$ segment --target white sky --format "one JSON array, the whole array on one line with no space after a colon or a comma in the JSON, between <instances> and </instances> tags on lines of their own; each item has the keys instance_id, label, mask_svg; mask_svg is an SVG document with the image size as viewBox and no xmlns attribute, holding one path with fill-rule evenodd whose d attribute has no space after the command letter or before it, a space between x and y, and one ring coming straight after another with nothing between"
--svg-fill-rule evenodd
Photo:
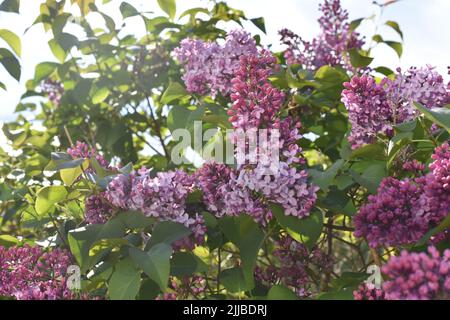
<instances>
[{"instance_id":1,"label":"white sky","mask_svg":"<svg viewBox=\"0 0 450 320\"><path fill-rule=\"evenodd\" d=\"M383 20L394 20L398 22L404 33L404 55L400 61L394 51L386 47L376 50L372 53L376 57L373 66L384 65L393 69L399 66L406 68L413 65L418 66L429 64L436 66L447 80L447 67L450 63L450 30L449 26L450 14L450 0L403 0L387 7L384 13ZM38 13L41 0L22 0L21 14L17 15L0 12L0 28L7 28L22 36L22 75L20 84L10 77L0 65L0 79L7 85L7 91L0 90L0 122L14 119L16 116L13 112L21 96L24 92L25 82L33 77L36 64L45 61L54 61L53 56L48 47L47 41L49 37L45 35L42 25L32 27L24 36L24 31L34 20ZM319 15L318 5L322 0L227 0L230 6L243 10L251 18L264 16L268 35L262 37L265 44L272 43L279 49L277 31L286 26L308 40L319 32L317 20ZM371 4L372 0L341 0L343 5L349 12L351 20L362 17L367 17L376 12L376 7ZM127 0L137 8L146 11L160 12L156 0ZM189 8L207 5L207 0L177 0L177 14ZM105 12L119 19L120 15L118 8L121 0L114 0L104 7ZM386 40L398 40L398 36L387 27L382 27L380 31ZM367 23L360 29L364 35L372 36L374 27L371 23ZM135 28L137 34L143 27L132 18L128 20L130 28ZM254 33L258 33L258 29L248 24L245 28ZM0 133L0 145L4 142Z\"/></svg>"}]
</instances>

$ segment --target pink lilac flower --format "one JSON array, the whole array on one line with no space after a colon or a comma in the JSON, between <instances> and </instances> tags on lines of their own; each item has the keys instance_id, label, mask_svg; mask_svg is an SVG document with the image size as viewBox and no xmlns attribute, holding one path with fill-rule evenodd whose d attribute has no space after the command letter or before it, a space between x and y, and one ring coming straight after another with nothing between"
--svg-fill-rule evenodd
<instances>
[{"instance_id":1,"label":"pink lilac flower","mask_svg":"<svg viewBox=\"0 0 450 320\"><path fill-rule=\"evenodd\" d=\"M156 176L152 176L150 170L143 168L135 172L133 172L129 175L121 174L116 176L109 184L105 193L105 198L115 207L125 210L136 210L142 212L145 216L155 217L162 221L174 221L185 225L193 231L193 238L184 243L180 242L178 245L186 245L193 243L188 241L203 241L206 230L204 226L203 218L197 214L193 216L186 211L186 200L189 194L194 190L195 184L195 177L189 175L185 172L180 170L165 172L158 172Z\"/></svg>"},{"instance_id":2,"label":"pink lilac flower","mask_svg":"<svg viewBox=\"0 0 450 320\"><path fill-rule=\"evenodd\" d=\"M353 148L375 142L378 135L393 136L393 126L412 120L418 116L419 112L413 107L413 102L419 102L428 108L441 107L448 101L448 94L443 79L432 67L427 66L419 69L411 67L406 73L402 74L400 68L394 80L384 78L378 85L371 76L354 76L350 82L343 83L345 88L342 92L342 101L347 109L352 128L348 139Z\"/></svg>"},{"instance_id":3,"label":"pink lilac flower","mask_svg":"<svg viewBox=\"0 0 450 320\"><path fill-rule=\"evenodd\" d=\"M68 266L72 264L72 260L69 251L56 248L47 252L42 247L32 247L27 244L22 247L14 247L6 248L0 245L0 296L12 296L19 300L47 300L70 299L76 299L77 295L68 288L65 277ZM77 298L87 298L87 296L82 295Z\"/></svg>"},{"instance_id":4,"label":"pink lilac flower","mask_svg":"<svg viewBox=\"0 0 450 320\"><path fill-rule=\"evenodd\" d=\"M176 48L173 53L176 59L185 66L185 73L182 78L189 92L196 93L203 95L210 93L213 97L220 93L225 96L229 94L231 90L231 80L234 76L234 74L239 65L239 58L248 54L255 54L257 50L255 42L248 33L242 30L235 30L228 33L223 46L216 42L205 41L193 39L186 39L181 42L180 47Z\"/></svg>"},{"instance_id":5,"label":"pink lilac flower","mask_svg":"<svg viewBox=\"0 0 450 320\"><path fill-rule=\"evenodd\" d=\"M64 88L61 82L48 79L43 82L42 81L41 88L42 92L47 95L48 99L57 107L60 105L62 96L64 92Z\"/></svg>"},{"instance_id":6,"label":"pink lilac flower","mask_svg":"<svg viewBox=\"0 0 450 320\"><path fill-rule=\"evenodd\" d=\"M398 123L414 119L420 112L413 106L413 102L418 102L428 108L441 107L447 102L447 91L442 76L436 71L434 67L428 65L421 68L410 67L404 74L399 67L397 70L398 74L394 80L390 82L387 89L389 98L391 102L394 114L396 114L397 122Z\"/></svg>"},{"instance_id":7,"label":"pink lilac flower","mask_svg":"<svg viewBox=\"0 0 450 320\"><path fill-rule=\"evenodd\" d=\"M413 179L398 180L392 177L388 177L382 181L376 195L370 195L366 204L361 207L354 220L355 226L355 237L365 237L372 248L382 245L391 246L414 243L423 237L428 230L437 226L445 219L450 211L450 153L448 141L437 148L432 156L433 161L429 166L430 172L423 175L424 166L414 161L405 164L406 168L416 170L415 174L423 174ZM430 239L433 244L448 239L448 229Z\"/></svg>"},{"instance_id":8,"label":"pink lilac flower","mask_svg":"<svg viewBox=\"0 0 450 320\"><path fill-rule=\"evenodd\" d=\"M377 289L374 284L370 283L365 283L360 285L357 289L357 290L353 291L354 300L385 300L385 294L383 290L381 289Z\"/></svg>"},{"instance_id":9,"label":"pink lilac flower","mask_svg":"<svg viewBox=\"0 0 450 320\"><path fill-rule=\"evenodd\" d=\"M382 267L382 271L390 280L383 282L383 289L388 300L432 300L441 299L446 300L450 298L450 250L445 250L442 256L435 247L430 246L427 253L423 252L419 253L402 251L400 255L391 257L387 263Z\"/></svg>"},{"instance_id":10,"label":"pink lilac flower","mask_svg":"<svg viewBox=\"0 0 450 320\"><path fill-rule=\"evenodd\" d=\"M367 76L358 77L354 76L350 82L344 83L344 89L342 92L342 100L348 111L349 121L352 127L348 139L353 149L366 144L370 144L376 141L377 135L382 134L390 137L393 133L392 123L394 123L393 118L392 109L388 101L385 85L388 80L384 80L378 85L373 77Z\"/></svg>"},{"instance_id":11,"label":"pink lilac flower","mask_svg":"<svg viewBox=\"0 0 450 320\"><path fill-rule=\"evenodd\" d=\"M225 205L224 200L224 187L229 183L232 170L231 168L224 164L212 162L207 162L195 173L197 181L196 184L203 193L203 202L208 210L218 216L222 216L224 214L223 209Z\"/></svg>"},{"instance_id":12,"label":"pink lilac flower","mask_svg":"<svg viewBox=\"0 0 450 320\"><path fill-rule=\"evenodd\" d=\"M336 66L341 66L351 69L348 56L344 53L350 49L360 49L364 43L357 32L351 30L348 18L348 12L342 8L339 0L326 0L318 6L322 14L318 21L321 29L321 33L311 41L306 41L291 31L286 29L280 30L281 39L282 43L288 46L284 54L286 60L289 65L294 64L298 64L309 70L316 70L325 65Z\"/></svg>"},{"instance_id":13,"label":"pink lilac flower","mask_svg":"<svg viewBox=\"0 0 450 320\"><path fill-rule=\"evenodd\" d=\"M102 167L107 168L111 168L109 164L105 158L102 155L98 154L95 148L91 148L87 143L83 142L77 141L75 145L67 149L67 153L73 157L75 159L82 159L80 158L88 159L95 158Z\"/></svg>"},{"instance_id":14,"label":"pink lilac flower","mask_svg":"<svg viewBox=\"0 0 450 320\"><path fill-rule=\"evenodd\" d=\"M449 143L447 142L436 148L434 153L432 156L433 162L429 165L430 173L427 174L422 181L424 182L423 193L421 196L421 205L424 209L426 219L434 226L438 225L450 212L450 152Z\"/></svg>"},{"instance_id":15,"label":"pink lilac flower","mask_svg":"<svg viewBox=\"0 0 450 320\"><path fill-rule=\"evenodd\" d=\"M113 208L110 204L105 198L106 197L102 194L98 195L92 195L85 199L85 221L89 224L103 224L107 222L112 216L113 212Z\"/></svg>"},{"instance_id":16,"label":"pink lilac flower","mask_svg":"<svg viewBox=\"0 0 450 320\"><path fill-rule=\"evenodd\" d=\"M245 158L238 161L237 171L232 173L228 186L221 187L224 194L226 212L231 215L238 214L240 210L244 210L251 215L258 221L263 221L266 214L266 220L270 219L270 212L261 205L260 198L281 204L284 208L286 214L300 217L307 216L315 201L317 188L307 184L307 172L299 169L292 164L303 164L300 147L295 142L301 137L298 131L300 124L295 122L289 117L281 120L278 114L282 107L284 100L284 94L269 83L268 77L272 74L276 60L267 50L262 50L259 55L252 55L241 57L241 65L233 80L232 105L228 112L233 128L237 130L232 138L237 145L237 155L244 154ZM250 142L246 141L244 145L239 144L239 133L249 134L251 130L255 131L267 128L267 135L266 139L257 138L254 154L250 153ZM270 137L277 133L279 139L275 141Z\"/></svg>"},{"instance_id":17,"label":"pink lilac flower","mask_svg":"<svg viewBox=\"0 0 450 320\"><path fill-rule=\"evenodd\" d=\"M425 233L428 229L428 222L426 218L421 215L420 198L422 191L422 187L409 179L402 180L398 180L389 176L381 182L376 195L369 195L368 202L360 208L360 210L354 219L355 229L354 235L357 237L365 237L371 247L386 246L394 246L413 243L419 240Z\"/></svg>"}]
</instances>

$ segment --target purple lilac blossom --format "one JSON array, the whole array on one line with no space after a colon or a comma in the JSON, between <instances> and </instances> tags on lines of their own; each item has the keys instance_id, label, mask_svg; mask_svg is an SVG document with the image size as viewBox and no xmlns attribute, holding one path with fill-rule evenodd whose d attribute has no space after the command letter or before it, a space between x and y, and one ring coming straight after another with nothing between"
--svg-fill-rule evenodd
<instances>
[{"instance_id":1,"label":"purple lilac blossom","mask_svg":"<svg viewBox=\"0 0 450 320\"><path fill-rule=\"evenodd\" d=\"M423 252L419 253L414 252L410 253L404 250L400 255L391 257L387 263L382 267L382 271L390 280L383 282L383 289L388 300L432 300L439 299L446 300L450 298L450 250L445 250L442 257L435 247L430 246L427 253Z\"/></svg>"},{"instance_id":2,"label":"purple lilac blossom","mask_svg":"<svg viewBox=\"0 0 450 320\"><path fill-rule=\"evenodd\" d=\"M19 300L56 300L65 299L88 298L83 295L79 297L67 287L65 276L68 266L72 264L72 260L69 252L58 248L47 251L40 247L32 247L27 244L22 247L14 247L6 248L0 245L0 296L9 296L14 297Z\"/></svg>"},{"instance_id":3,"label":"purple lilac blossom","mask_svg":"<svg viewBox=\"0 0 450 320\"><path fill-rule=\"evenodd\" d=\"M402 244L410 244L419 240L425 233L428 229L428 221L424 217L420 215L421 208L419 204L420 196L423 188L410 179L400 180L390 177L382 180L376 195L369 195L368 202L360 208L359 212L354 218L355 230L354 235L357 237L365 237L368 242L370 247L387 246L394 246Z\"/></svg>"},{"instance_id":4,"label":"purple lilac blossom","mask_svg":"<svg viewBox=\"0 0 450 320\"><path fill-rule=\"evenodd\" d=\"M43 81L41 85L41 89L43 93L47 95L48 99L57 107L60 105L62 96L64 92L64 88L61 82L48 79L44 81Z\"/></svg>"},{"instance_id":5,"label":"purple lilac blossom","mask_svg":"<svg viewBox=\"0 0 450 320\"><path fill-rule=\"evenodd\" d=\"M226 96L230 93L232 85L231 80L234 76L234 74L239 65L239 57L257 53L256 43L247 32L240 30L235 30L228 33L223 46L216 42L204 41L196 39L185 39L181 41L180 47L176 48L173 53L175 57L185 68L185 73L182 77L189 92L201 94L201 95L210 94L214 97L219 93Z\"/></svg>"},{"instance_id":6,"label":"purple lilac blossom","mask_svg":"<svg viewBox=\"0 0 450 320\"><path fill-rule=\"evenodd\" d=\"M351 132L348 138L352 148L357 148L363 145L375 142L378 135L393 136L393 126L415 119L419 114L418 110L413 106L413 102L419 102L428 108L443 107L447 103L449 94L442 77L430 65L423 68L411 68L406 72L402 74L400 68L394 81L384 77L378 85L373 77L367 76L354 76L350 82L343 83L345 88L342 92L342 101L347 109L351 126Z\"/></svg>"},{"instance_id":7,"label":"purple lilac blossom","mask_svg":"<svg viewBox=\"0 0 450 320\"><path fill-rule=\"evenodd\" d=\"M288 46L284 54L286 60L289 65L294 64L302 65L306 70L316 70L325 65L336 66L341 66L350 70L352 68L349 62L348 55L344 54L350 49L360 49L364 43L357 32L351 30L348 18L348 13L341 5L340 0L326 0L318 6L322 14L318 21L321 29L321 33L311 41L306 41L291 31L286 29L280 30L281 39L282 43Z\"/></svg>"},{"instance_id":8,"label":"purple lilac blossom","mask_svg":"<svg viewBox=\"0 0 450 320\"><path fill-rule=\"evenodd\" d=\"M358 290L353 291L354 300L385 300L385 294L383 290L381 289L377 289L373 283L363 283L356 289Z\"/></svg>"}]
</instances>

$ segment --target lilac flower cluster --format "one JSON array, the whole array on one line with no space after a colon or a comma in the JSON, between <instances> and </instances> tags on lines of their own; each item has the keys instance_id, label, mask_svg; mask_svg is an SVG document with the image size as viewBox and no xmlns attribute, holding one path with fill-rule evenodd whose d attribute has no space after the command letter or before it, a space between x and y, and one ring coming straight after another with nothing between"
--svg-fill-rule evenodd
<instances>
[{"instance_id":1,"label":"lilac flower cluster","mask_svg":"<svg viewBox=\"0 0 450 320\"><path fill-rule=\"evenodd\" d=\"M349 121L352 127L351 132L348 139L353 149L366 144L370 144L374 142L378 134L383 134L387 136L392 136L393 132L392 123L394 122L393 119L392 109L387 98L387 92L385 89L385 85L388 80L384 80L378 85L373 77L367 76L358 77L354 76L350 82L344 83L344 89L342 92L342 100L348 111Z\"/></svg>"},{"instance_id":2,"label":"lilac flower cluster","mask_svg":"<svg viewBox=\"0 0 450 320\"><path fill-rule=\"evenodd\" d=\"M67 153L73 157L74 159L78 159L82 158L87 159L95 158L102 167L107 168L111 168L107 160L94 149L96 148L91 148L87 143L79 141L77 141L75 145L67 149Z\"/></svg>"},{"instance_id":3,"label":"lilac flower cluster","mask_svg":"<svg viewBox=\"0 0 450 320\"><path fill-rule=\"evenodd\" d=\"M318 20L321 29L321 33L311 41L306 41L291 31L286 29L280 30L281 39L282 43L288 46L284 54L286 60L288 64L298 64L309 70L316 70L325 65L336 66L341 66L351 68L348 57L345 52L350 49L360 49L364 43L357 32L351 30L348 18L348 12L341 7L340 0L325 0L323 4L319 5L319 9L323 14Z\"/></svg>"},{"instance_id":4,"label":"lilac flower cluster","mask_svg":"<svg viewBox=\"0 0 450 320\"><path fill-rule=\"evenodd\" d=\"M353 291L353 295L355 300L386 300L385 294L383 290L381 289L377 289L374 284L370 283L365 283L360 285L357 289L357 290Z\"/></svg>"},{"instance_id":5,"label":"lilac flower cluster","mask_svg":"<svg viewBox=\"0 0 450 320\"><path fill-rule=\"evenodd\" d=\"M133 172L129 175L119 174L109 184L105 193L105 198L115 207L125 210L137 210L142 212L147 216L155 217L163 221L173 221L181 223L190 228L193 232L193 236L197 243L204 240L205 230L203 218L196 214L193 216L186 211L186 201L187 197L194 189L194 185L195 177L189 175L185 172L180 170L165 172L158 172L155 177L152 177L150 170L143 168L135 172Z\"/></svg>"},{"instance_id":6,"label":"lilac flower cluster","mask_svg":"<svg viewBox=\"0 0 450 320\"><path fill-rule=\"evenodd\" d=\"M185 73L182 78L189 92L196 93L203 95L210 93L213 97L220 93L225 96L229 94L231 90L231 80L234 76L234 74L239 65L239 57L251 54L257 53L256 43L252 37L246 32L242 30L235 30L228 33L223 46L216 42L205 41L193 39L185 39L181 42L180 46L174 50L173 54L177 60L185 66Z\"/></svg>"},{"instance_id":7,"label":"lilac flower cluster","mask_svg":"<svg viewBox=\"0 0 450 320\"><path fill-rule=\"evenodd\" d=\"M264 284L271 286L280 282L287 286L295 288L296 294L300 297L306 297L311 295L310 286L312 280L309 271L313 266L319 273L328 272L333 268L333 260L321 250L316 248L309 252L304 244L296 241L289 236L284 236L275 242L275 248L272 254L279 259L280 264L279 267L272 265L266 268L259 267L255 269L255 276L258 281Z\"/></svg>"},{"instance_id":8,"label":"lilac flower cluster","mask_svg":"<svg viewBox=\"0 0 450 320\"><path fill-rule=\"evenodd\" d=\"M390 246L413 243L420 239L428 229L428 221L417 213L419 206L420 195L422 192L421 187L409 179L401 180L389 177L381 182L376 195L370 195L368 199L368 203L361 207L359 213L354 217L355 230L354 235L357 237L365 237L371 247L376 247L381 245Z\"/></svg>"},{"instance_id":9,"label":"lilac flower cluster","mask_svg":"<svg viewBox=\"0 0 450 320\"><path fill-rule=\"evenodd\" d=\"M47 95L48 99L57 107L60 105L62 96L64 92L64 88L61 82L48 79L41 83L41 89L43 93Z\"/></svg>"},{"instance_id":10,"label":"lilac flower cluster","mask_svg":"<svg viewBox=\"0 0 450 320\"><path fill-rule=\"evenodd\" d=\"M57 248L47 252L40 247L32 247L27 244L22 247L14 247L6 248L0 245L0 296L9 296L14 297L19 300L45 300L72 299L76 298L76 294L67 287L65 275L68 267L71 263L71 258L69 252ZM87 298L82 295L81 298Z\"/></svg>"},{"instance_id":11,"label":"lilac flower cluster","mask_svg":"<svg viewBox=\"0 0 450 320\"><path fill-rule=\"evenodd\" d=\"M350 82L344 83L345 88L342 93L342 101L348 110L350 122L352 126L349 141L354 149L368 143L373 143L378 135L381 134L391 137L393 133L393 126L413 119L419 115L412 102L419 102L428 108L441 107L448 102L450 93L444 83L442 76L435 71L433 67L427 66L423 68L411 68L403 74L399 68L395 80L384 78L378 85L371 76L353 77Z\"/></svg>"},{"instance_id":12,"label":"lilac flower cluster","mask_svg":"<svg viewBox=\"0 0 450 320\"><path fill-rule=\"evenodd\" d=\"M103 194L98 195L92 195L85 199L85 219L86 223L91 224L103 224L107 222L112 216L114 211L113 207L110 205Z\"/></svg>"},{"instance_id":13,"label":"lilac flower cluster","mask_svg":"<svg viewBox=\"0 0 450 320\"><path fill-rule=\"evenodd\" d=\"M388 177L382 181L376 195L370 195L366 204L362 206L354 219L356 237L365 237L371 247L386 246L393 246L414 243L424 236L429 229L438 225L448 214L450 210L450 152L448 142L441 146L436 148L435 152L432 156L433 162L429 165L430 170L428 174L412 179L399 180L392 177ZM449 235L444 232L433 239L434 243L443 240Z\"/></svg>"},{"instance_id":14,"label":"lilac flower cluster","mask_svg":"<svg viewBox=\"0 0 450 320\"><path fill-rule=\"evenodd\" d=\"M445 250L442 257L435 247L430 246L428 249L428 254L424 252L419 253L402 251L400 255L391 257L387 263L382 267L382 271L390 280L383 282L383 289L388 300L428 300L441 299L446 300L450 298L450 250Z\"/></svg>"},{"instance_id":15,"label":"lilac flower cluster","mask_svg":"<svg viewBox=\"0 0 450 320\"><path fill-rule=\"evenodd\" d=\"M439 224L450 212L450 152L449 143L447 142L435 149L434 153L432 156L433 162L429 165L430 173L425 176L424 186L421 204L424 208L426 218L435 225Z\"/></svg>"},{"instance_id":16,"label":"lilac flower cluster","mask_svg":"<svg viewBox=\"0 0 450 320\"><path fill-rule=\"evenodd\" d=\"M248 146L238 147L238 156L240 151L249 156L238 164L238 171L231 175L230 185L225 196L226 204L230 204L228 212L232 213L241 206L260 221L265 209L251 198L253 194L284 206L285 214L301 217L307 216L316 199L317 188L308 184L306 171L298 169L295 165L305 163L301 157L301 149L295 142L301 137L298 130L301 124L295 122L290 118L280 119L278 114L282 107L284 100L284 94L272 86L268 80L273 70L275 61L273 56L263 49L258 56L245 56L241 58L241 65L233 81L233 90L231 97L233 103L228 113L235 132L246 132L250 130L267 129L268 135L267 139L257 141L256 156L248 152ZM279 158L275 169L271 160L271 153L275 151L279 153ZM279 135L279 140L274 143L270 138L276 131ZM257 164L250 163L251 157L258 159Z\"/></svg>"},{"instance_id":17,"label":"lilac flower cluster","mask_svg":"<svg viewBox=\"0 0 450 320\"><path fill-rule=\"evenodd\" d=\"M413 107L413 102L418 102L428 108L441 107L446 103L448 99L446 87L444 83L442 75L435 71L433 66L428 65L421 68L410 67L404 74L398 67L396 78L389 83L388 92L389 99L394 106L394 111L397 115L397 123L399 123L410 120L417 116L418 110Z\"/></svg>"}]
</instances>

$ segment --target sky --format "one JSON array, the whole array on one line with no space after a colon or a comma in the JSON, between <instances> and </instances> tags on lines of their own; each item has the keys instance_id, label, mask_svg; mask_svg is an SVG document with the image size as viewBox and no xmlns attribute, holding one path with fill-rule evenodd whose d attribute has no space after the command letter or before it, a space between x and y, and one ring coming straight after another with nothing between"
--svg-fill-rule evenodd
<instances>
[{"instance_id":1,"label":"sky","mask_svg":"<svg viewBox=\"0 0 450 320\"><path fill-rule=\"evenodd\" d=\"M448 81L447 68L450 63L450 34L448 25L450 17L450 0L402 0L386 7L381 21L394 20L398 22L404 34L404 54L400 60L393 50L382 46L373 51L374 60L373 66L383 65L392 68L401 67L405 69L411 66L433 65ZM38 14L41 0L28 0L22 2L20 15L11 14L0 12L0 29L6 28L15 32L22 38L22 74L20 83L11 78L0 65L0 80L7 85L7 91L0 89L0 122L15 119L14 109L25 91L25 82L33 77L35 65L44 61L56 61L46 44L51 37L45 34L42 25L36 25L23 34ZM285 26L306 39L310 39L320 31L317 21L319 15L318 6L321 0L227 0L230 6L244 11L248 18L264 17L266 25L267 35L262 34L257 28L249 23L244 27L254 34L258 33L262 36L263 44L273 44L273 49L280 49L278 31ZM341 0L342 6L349 11L350 20L370 16L378 12L376 6L372 5L372 0ZM139 9L163 14L157 4L157 0L126 0ZM189 8L208 5L208 0L177 0L177 15ZM121 0L114 0L99 8L116 19L120 19L119 5ZM398 35L386 26L381 26L378 31L387 40L399 41ZM370 38L374 33L375 24L371 21L366 21L361 26L360 32ZM129 28L139 34L144 28L136 18L131 18L126 20ZM0 135L0 145L4 145L4 137Z\"/></svg>"}]
</instances>

